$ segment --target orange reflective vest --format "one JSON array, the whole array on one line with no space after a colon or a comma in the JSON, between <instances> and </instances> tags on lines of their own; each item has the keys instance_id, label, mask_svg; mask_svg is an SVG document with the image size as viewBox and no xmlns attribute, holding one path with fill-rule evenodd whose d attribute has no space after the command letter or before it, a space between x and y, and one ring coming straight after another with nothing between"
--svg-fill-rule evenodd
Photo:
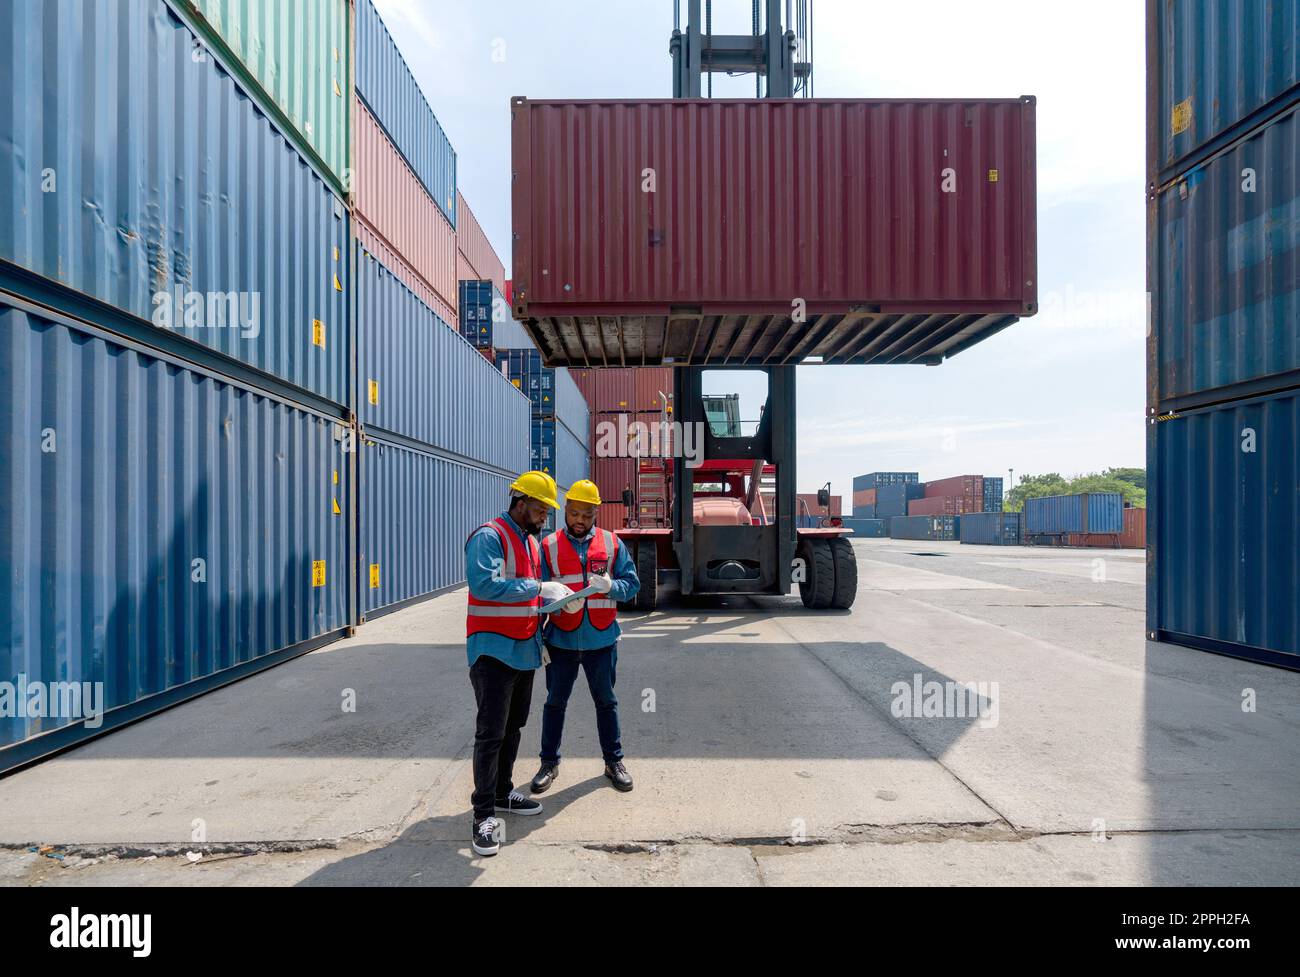
<instances>
[{"instance_id":1,"label":"orange reflective vest","mask_svg":"<svg viewBox=\"0 0 1300 977\"><path fill-rule=\"evenodd\" d=\"M586 585L586 573L607 573L611 570L618 551L618 537L604 529L592 529L592 538L587 550L587 567L585 571L575 548L564 531L553 532L542 541L543 552L552 580L565 584L575 591ZM593 595L583 599L576 610L552 614L550 620L559 630L572 631L580 627L585 613L593 628L607 630L616 620L617 602L606 595Z\"/></svg>"},{"instance_id":2,"label":"orange reflective vest","mask_svg":"<svg viewBox=\"0 0 1300 977\"><path fill-rule=\"evenodd\" d=\"M540 593L531 599L516 603L481 600L470 592L468 596L467 619L467 636L481 632L495 633L517 640L523 640L535 636L539 626L538 609L542 604ZM501 573L504 579L541 579L541 556L537 541L531 535L521 539L515 530L501 517L483 525L493 529L499 536L504 556Z\"/></svg>"}]
</instances>

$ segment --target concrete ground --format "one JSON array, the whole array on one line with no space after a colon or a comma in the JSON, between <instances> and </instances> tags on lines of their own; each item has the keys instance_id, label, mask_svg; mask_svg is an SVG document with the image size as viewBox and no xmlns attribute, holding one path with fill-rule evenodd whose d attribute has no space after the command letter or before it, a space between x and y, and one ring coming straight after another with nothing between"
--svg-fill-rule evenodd
<instances>
[{"instance_id":1,"label":"concrete ground","mask_svg":"<svg viewBox=\"0 0 1300 977\"><path fill-rule=\"evenodd\" d=\"M893 540L857 540L861 587L852 612L808 612L797 598L669 602L652 614L625 616L618 666L624 745L636 789L620 795L604 781L591 701L581 680L570 704L559 783L543 797L545 816L507 820L507 844L496 858L476 858L468 847L473 703L464 660L462 591L368 623L357 635L0 780L0 883L9 885L338 884L891 884L1300 884L1300 675L1143 640L1144 554L1139 551L1021 549ZM535 770L544 685L539 673L515 779L525 785ZM940 696L950 683L976 683L972 697Z\"/></svg>"}]
</instances>

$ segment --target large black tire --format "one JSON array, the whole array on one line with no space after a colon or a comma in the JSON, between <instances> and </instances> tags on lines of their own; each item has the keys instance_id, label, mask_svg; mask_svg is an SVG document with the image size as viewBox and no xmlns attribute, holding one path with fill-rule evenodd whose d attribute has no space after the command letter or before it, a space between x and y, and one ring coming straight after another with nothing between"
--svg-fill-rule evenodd
<instances>
[{"instance_id":1,"label":"large black tire","mask_svg":"<svg viewBox=\"0 0 1300 977\"><path fill-rule=\"evenodd\" d=\"M850 609L856 597L857 583L857 569L856 558L849 539L842 536L830 539L830 549L832 554L834 567L834 588L830 607L837 609Z\"/></svg>"},{"instance_id":2,"label":"large black tire","mask_svg":"<svg viewBox=\"0 0 1300 977\"><path fill-rule=\"evenodd\" d=\"M800 584L800 596L806 608L813 609L828 609L834 596L835 580L834 558L830 547L824 539L810 537L801 541L796 554L803 559L805 566L805 579Z\"/></svg>"},{"instance_id":3,"label":"large black tire","mask_svg":"<svg viewBox=\"0 0 1300 977\"><path fill-rule=\"evenodd\" d=\"M657 602L657 547L653 541L643 540L638 543L636 556L637 572L640 579L640 588L634 599L636 610L647 611L654 610Z\"/></svg>"}]
</instances>

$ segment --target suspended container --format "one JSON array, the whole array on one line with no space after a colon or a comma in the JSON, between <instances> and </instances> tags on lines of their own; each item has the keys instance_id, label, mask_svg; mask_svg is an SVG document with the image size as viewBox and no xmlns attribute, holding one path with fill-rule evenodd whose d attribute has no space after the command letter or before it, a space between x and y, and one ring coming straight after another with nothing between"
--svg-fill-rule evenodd
<instances>
[{"instance_id":1,"label":"suspended container","mask_svg":"<svg viewBox=\"0 0 1300 977\"><path fill-rule=\"evenodd\" d=\"M301 153L323 170L335 192L347 196L345 184L349 166L349 120L352 85L351 64L350 10L345 0L176 0L189 21L237 75L246 90L256 91L263 107L285 130Z\"/></svg>"},{"instance_id":2,"label":"suspended container","mask_svg":"<svg viewBox=\"0 0 1300 977\"><path fill-rule=\"evenodd\" d=\"M412 293L390 269L362 248L357 257L358 292L359 418L367 433L390 439L405 438L454 455L470 463L511 471L528 454L530 404L498 370Z\"/></svg>"},{"instance_id":3,"label":"suspended container","mask_svg":"<svg viewBox=\"0 0 1300 977\"><path fill-rule=\"evenodd\" d=\"M512 99L514 309L550 366L655 366L667 364L938 363L1037 310L1034 99L924 100L737 99L540 101Z\"/></svg>"},{"instance_id":4,"label":"suspended container","mask_svg":"<svg viewBox=\"0 0 1300 977\"><path fill-rule=\"evenodd\" d=\"M334 640L350 622L352 475L349 430L327 416L259 392L102 330L6 297L0 300L0 433L0 513L0 680L28 684L87 683L102 696L103 724L93 729L67 710L56 716L0 716L0 770L22 764Z\"/></svg>"},{"instance_id":5,"label":"suspended container","mask_svg":"<svg viewBox=\"0 0 1300 977\"><path fill-rule=\"evenodd\" d=\"M356 93L452 228L456 223L457 158L449 140L371 0L356 0Z\"/></svg>"},{"instance_id":6,"label":"suspended container","mask_svg":"<svg viewBox=\"0 0 1300 977\"><path fill-rule=\"evenodd\" d=\"M8 4L5 9L0 72L0 282L64 311L88 316L82 295L113 306L150 331L146 342L195 359L204 347L339 405L347 402L351 341L347 305L348 214L342 201L216 57L194 57L204 45L163 0L89 0L83 3ZM6 261L44 279L30 282Z\"/></svg>"},{"instance_id":7,"label":"suspended container","mask_svg":"<svg viewBox=\"0 0 1300 977\"><path fill-rule=\"evenodd\" d=\"M369 617L465 583L465 542L473 531L509 507L509 485L516 475L462 463L430 451L421 450L369 436L361 446L361 483L359 575L362 613ZM527 469L527 443L511 458L510 471L517 473Z\"/></svg>"}]
</instances>

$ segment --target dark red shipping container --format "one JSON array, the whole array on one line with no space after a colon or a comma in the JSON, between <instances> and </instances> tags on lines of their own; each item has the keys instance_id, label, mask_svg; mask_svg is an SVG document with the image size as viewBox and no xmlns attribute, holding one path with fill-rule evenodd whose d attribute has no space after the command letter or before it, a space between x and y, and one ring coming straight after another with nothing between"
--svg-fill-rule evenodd
<instances>
[{"instance_id":1,"label":"dark red shipping container","mask_svg":"<svg viewBox=\"0 0 1300 977\"><path fill-rule=\"evenodd\" d=\"M818 505L817 493L797 493L796 516L807 514L818 516L825 514L823 509ZM830 499L830 516L842 516L842 496L833 494ZM806 513L804 507L805 503L807 507Z\"/></svg>"},{"instance_id":2,"label":"dark red shipping container","mask_svg":"<svg viewBox=\"0 0 1300 977\"><path fill-rule=\"evenodd\" d=\"M907 512L908 516L925 515L959 515L969 511L979 511L967 508L966 500L959 496L928 496L924 498L911 500L907 504Z\"/></svg>"},{"instance_id":3,"label":"dark red shipping container","mask_svg":"<svg viewBox=\"0 0 1300 977\"><path fill-rule=\"evenodd\" d=\"M916 514L931 514L975 512L984 511L984 477L979 475L962 475L925 483L924 498L957 497L961 502L960 508L952 509L942 509L932 513L924 508L916 510ZM909 505L909 515L913 511Z\"/></svg>"},{"instance_id":4,"label":"dark red shipping container","mask_svg":"<svg viewBox=\"0 0 1300 977\"><path fill-rule=\"evenodd\" d=\"M661 393L665 394L671 406L673 391L673 376L670 368L615 368L602 370L573 369L570 375L586 399L593 414L609 412L657 412L661 410Z\"/></svg>"},{"instance_id":5,"label":"dark red shipping container","mask_svg":"<svg viewBox=\"0 0 1300 977\"><path fill-rule=\"evenodd\" d=\"M570 102L512 99L514 309L550 365L587 366L832 363L937 363L1036 311L1035 100L1026 97L1000 100L611 100Z\"/></svg>"}]
</instances>

